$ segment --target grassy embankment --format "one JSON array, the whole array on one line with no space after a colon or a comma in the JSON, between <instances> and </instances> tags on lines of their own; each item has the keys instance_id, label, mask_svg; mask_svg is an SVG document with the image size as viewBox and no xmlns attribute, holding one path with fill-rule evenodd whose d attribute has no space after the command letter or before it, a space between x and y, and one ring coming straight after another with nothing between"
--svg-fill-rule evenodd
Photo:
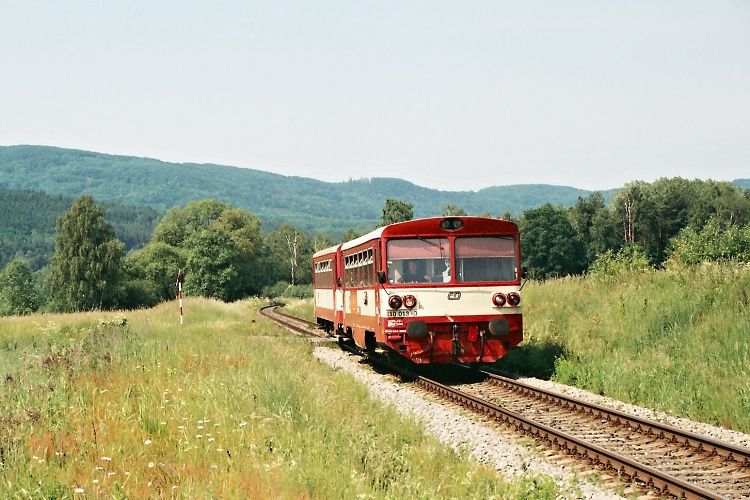
<instances>
[{"instance_id":1,"label":"grassy embankment","mask_svg":"<svg viewBox=\"0 0 750 500\"><path fill-rule=\"evenodd\" d=\"M674 414L750 433L750 267L730 264L707 264L698 268L667 271L651 271L616 277L594 276L553 280L542 283L531 282L524 288L525 340L522 347L498 363L499 367L516 372L548 378L618 399L661 409Z\"/></svg>"},{"instance_id":2,"label":"grassy embankment","mask_svg":"<svg viewBox=\"0 0 750 500\"><path fill-rule=\"evenodd\" d=\"M0 409L0 497L73 497L77 495L139 498L149 496L220 497L464 497L553 497L557 494L549 480L531 477L504 484L496 474L450 452L420 430L419 426L376 402L346 373L334 372L311 356L311 344L279 333L253 312L258 302L221 303L198 299L187 302L186 325L177 325L174 304L164 304L152 310L123 313L96 313L0 319Z\"/></svg>"}]
</instances>

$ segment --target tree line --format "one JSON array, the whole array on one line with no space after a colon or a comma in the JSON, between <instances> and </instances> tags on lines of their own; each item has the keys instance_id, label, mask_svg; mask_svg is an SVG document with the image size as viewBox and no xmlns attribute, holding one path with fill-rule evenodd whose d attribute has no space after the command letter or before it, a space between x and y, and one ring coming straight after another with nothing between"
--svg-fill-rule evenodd
<instances>
[{"instance_id":1,"label":"tree line","mask_svg":"<svg viewBox=\"0 0 750 500\"><path fill-rule=\"evenodd\" d=\"M55 250L49 266L34 273L26 260L15 258L0 271L0 314L26 314L36 310L61 311L147 307L176 297L176 271L184 270L186 293L231 301L249 296L310 295L312 253L334 244L334 238L325 234L311 235L286 223L265 234L257 215L216 200L201 200L168 211L157 224L147 245L126 254L124 243L118 240L102 209L88 194L74 200L71 207L57 222L54 240ZM522 257L531 277L539 279L583 273L593 269L607 269L614 265L661 266L668 257L690 265L706 260L750 260L750 191L725 182L673 179L626 184L607 204L600 192L581 197L569 208L547 204L524 211L516 220L521 231ZM379 224L384 225L414 218L414 205L398 199L386 199ZM463 208L449 203L443 206L442 215L466 215ZM360 235L351 229L342 238L343 242Z\"/></svg>"},{"instance_id":2,"label":"tree line","mask_svg":"<svg viewBox=\"0 0 750 500\"><path fill-rule=\"evenodd\" d=\"M587 272L600 256L619 254L637 256L655 267L662 266L667 258L686 251L686 243L692 236L714 231L720 236L745 228L750 224L750 190L744 190L728 182L689 180L678 178L663 178L651 183L639 181L627 184L615 194L609 204L605 204L603 196L597 192L581 198L570 208L557 207L547 204L525 211L518 220L522 244L522 257L532 276L541 279ZM706 250L695 248L700 253Z\"/></svg>"},{"instance_id":3,"label":"tree line","mask_svg":"<svg viewBox=\"0 0 750 500\"><path fill-rule=\"evenodd\" d=\"M285 292L307 295L311 276L309 262L316 245L331 245L330 241L322 237L312 238L292 226L284 225L267 234L262 233L260 220L249 212L215 200L195 201L184 207L169 210L154 229L151 239L144 247L126 254L124 243L117 239L112 226L106 219L103 209L88 194L74 200L71 207L56 223L55 250L48 267L34 274L25 259L15 258L0 273L0 314L26 314L39 309L66 312L102 309L147 307L176 297L176 272L181 269L185 274L184 287L188 293L230 301L249 296Z\"/></svg>"}]
</instances>

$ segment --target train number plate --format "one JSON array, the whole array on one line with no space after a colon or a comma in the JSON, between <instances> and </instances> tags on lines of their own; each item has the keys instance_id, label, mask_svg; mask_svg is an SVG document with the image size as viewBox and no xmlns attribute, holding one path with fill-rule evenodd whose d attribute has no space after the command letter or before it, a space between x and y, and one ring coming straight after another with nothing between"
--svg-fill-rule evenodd
<instances>
[{"instance_id":1,"label":"train number plate","mask_svg":"<svg viewBox=\"0 0 750 500\"><path fill-rule=\"evenodd\" d=\"M448 292L448 300L460 300L461 296L461 292L459 291L450 291L452 292Z\"/></svg>"},{"instance_id":2,"label":"train number plate","mask_svg":"<svg viewBox=\"0 0 750 500\"><path fill-rule=\"evenodd\" d=\"M398 310L394 311L387 311L387 316L390 317L398 317L417 316L417 311L415 310L411 311L405 310Z\"/></svg>"}]
</instances>

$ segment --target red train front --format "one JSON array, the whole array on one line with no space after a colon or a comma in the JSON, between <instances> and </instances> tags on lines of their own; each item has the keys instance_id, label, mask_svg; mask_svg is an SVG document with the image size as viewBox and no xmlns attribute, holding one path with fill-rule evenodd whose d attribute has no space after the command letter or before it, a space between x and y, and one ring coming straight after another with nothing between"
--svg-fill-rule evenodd
<instances>
[{"instance_id":1,"label":"red train front","mask_svg":"<svg viewBox=\"0 0 750 500\"><path fill-rule=\"evenodd\" d=\"M359 238L316 253L313 258L313 277L316 317L320 325L369 352L389 350L417 363L443 363L456 361L466 363L491 363L504 356L522 340L520 249L518 228L514 223L500 219L473 217L436 217L399 223L379 228Z\"/></svg>"}]
</instances>

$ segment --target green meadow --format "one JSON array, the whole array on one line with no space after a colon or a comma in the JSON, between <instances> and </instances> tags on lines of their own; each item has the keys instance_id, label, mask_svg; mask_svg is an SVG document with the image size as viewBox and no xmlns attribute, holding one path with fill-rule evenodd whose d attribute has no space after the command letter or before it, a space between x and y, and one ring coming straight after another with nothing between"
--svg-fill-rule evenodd
<instances>
[{"instance_id":1,"label":"green meadow","mask_svg":"<svg viewBox=\"0 0 750 500\"><path fill-rule=\"evenodd\" d=\"M554 498L558 493L548 478L528 477L507 482L499 475L448 449L424 434L418 424L376 401L347 373L332 370L313 357L311 343L280 331L257 314L258 300L227 304L211 300L187 298L185 324L180 327L174 302L146 310L0 318L0 497L97 497L130 498L154 497L309 498Z\"/></svg>"}]
</instances>

